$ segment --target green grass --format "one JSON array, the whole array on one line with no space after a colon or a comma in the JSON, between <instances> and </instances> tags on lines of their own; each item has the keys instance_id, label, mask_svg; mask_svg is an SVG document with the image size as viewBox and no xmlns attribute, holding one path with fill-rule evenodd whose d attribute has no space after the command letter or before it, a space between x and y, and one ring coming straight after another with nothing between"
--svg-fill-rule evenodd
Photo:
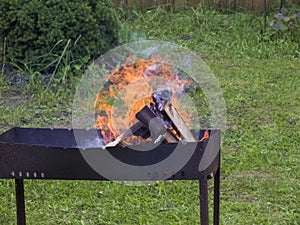
<instances>
[{"instance_id":1,"label":"green grass","mask_svg":"<svg viewBox=\"0 0 300 225\"><path fill-rule=\"evenodd\" d=\"M200 54L219 80L226 103L227 111L227 129L223 137L222 150L221 195L221 224L264 225L300 224L299 198L300 194L299 144L300 136L300 79L299 40L293 40L289 34L278 35L269 30L262 35L263 17L249 13L224 14L201 8L192 10L169 13L157 11L127 15L126 26L132 34L132 40L145 36L149 39L171 41L191 49ZM198 182L159 182L154 185L137 187L122 185L112 182L80 181L25 181L27 214L28 224L173 224L199 224ZM15 126L37 127L50 126L69 126L72 98L72 87L67 94L63 94L64 87L58 85L61 89L59 94L48 91L27 92L18 90L15 95L16 88L9 86L0 77L0 132ZM12 181L0 180L0 224L15 224L14 185Z\"/></svg>"}]
</instances>

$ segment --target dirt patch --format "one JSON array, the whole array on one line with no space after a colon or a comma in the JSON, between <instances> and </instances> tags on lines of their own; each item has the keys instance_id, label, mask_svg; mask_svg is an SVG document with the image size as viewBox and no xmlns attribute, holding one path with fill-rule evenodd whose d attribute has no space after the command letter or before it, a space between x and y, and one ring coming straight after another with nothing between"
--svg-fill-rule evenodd
<instances>
[{"instance_id":1,"label":"dirt patch","mask_svg":"<svg viewBox=\"0 0 300 225\"><path fill-rule=\"evenodd\" d=\"M268 179L272 178L273 177L269 174L265 172L253 171L241 171L243 172L239 172L232 175L232 177L237 179L251 177L251 178Z\"/></svg>"},{"instance_id":2,"label":"dirt patch","mask_svg":"<svg viewBox=\"0 0 300 225\"><path fill-rule=\"evenodd\" d=\"M4 95L0 95L0 103L8 107L21 105L26 104L31 100L27 95L20 94L16 95L10 95L6 94Z\"/></svg>"}]
</instances>

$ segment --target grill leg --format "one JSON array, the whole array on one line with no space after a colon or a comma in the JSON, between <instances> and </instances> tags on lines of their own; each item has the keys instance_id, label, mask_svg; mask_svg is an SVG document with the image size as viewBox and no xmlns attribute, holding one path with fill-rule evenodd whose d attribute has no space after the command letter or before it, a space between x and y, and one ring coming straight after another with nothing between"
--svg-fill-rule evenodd
<instances>
[{"instance_id":1,"label":"grill leg","mask_svg":"<svg viewBox=\"0 0 300 225\"><path fill-rule=\"evenodd\" d=\"M214 177L214 225L219 225L219 221L220 203L220 165Z\"/></svg>"},{"instance_id":2,"label":"grill leg","mask_svg":"<svg viewBox=\"0 0 300 225\"><path fill-rule=\"evenodd\" d=\"M201 173L203 174L200 174L199 184L200 204L200 224L203 225L209 225L209 220L208 203L208 184L207 177L205 173Z\"/></svg>"},{"instance_id":3,"label":"grill leg","mask_svg":"<svg viewBox=\"0 0 300 225\"><path fill-rule=\"evenodd\" d=\"M17 216L17 225L25 225L26 223L25 212L25 208L24 191L24 184L23 179L15 179L15 184L16 198Z\"/></svg>"}]
</instances>

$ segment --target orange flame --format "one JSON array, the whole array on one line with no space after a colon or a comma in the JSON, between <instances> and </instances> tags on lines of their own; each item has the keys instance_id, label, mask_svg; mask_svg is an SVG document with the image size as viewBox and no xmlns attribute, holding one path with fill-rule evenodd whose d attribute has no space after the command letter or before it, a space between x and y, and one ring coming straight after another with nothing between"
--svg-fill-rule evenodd
<instances>
[{"instance_id":1,"label":"orange flame","mask_svg":"<svg viewBox=\"0 0 300 225\"><path fill-rule=\"evenodd\" d=\"M200 142L201 142L209 138L209 132L207 129L202 137L199 141Z\"/></svg>"},{"instance_id":2,"label":"orange flame","mask_svg":"<svg viewBox=\"0 0 300 225\"><path fill-rule=\"evenodd\" d=\"M192 80L179 79L177 72L174 69L174 67L160 61L154 57L152 57L148 60L139 59L133 56L129 56L124 64L113 69L108 81L108 87L104 90L98 93L94 105L96 116L96 121L95 128L100 130L105 143L108 143L114 140L120 133L113 128L112 119L112 107L114 102L117 98L118 93L126 86L131 83L138 80L153 77L160 77L174 82L180 86L190 86ZM154 102L151 95L137 101L129 110L126 120L127 124L132 125L135 119L135 116L146 104L149 108ZM169 130L180 139L180 138L176 131L173 127L169 127ZM129 92L125 98L132 98Z\"/></svg>"}]
</instances>

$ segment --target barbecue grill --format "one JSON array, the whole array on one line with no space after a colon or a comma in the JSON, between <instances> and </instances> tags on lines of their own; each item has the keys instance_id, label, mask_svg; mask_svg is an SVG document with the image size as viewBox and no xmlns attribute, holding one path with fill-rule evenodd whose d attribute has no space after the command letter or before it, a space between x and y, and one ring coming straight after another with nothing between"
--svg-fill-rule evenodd
<instances>
[{"instance_id":1,"label":"barbecue grill","mask_svg":"<svg viewBox=\"0 0 300 225\"><path fill-rule=\"evenodd\" d=\"M111 50L94 61L88 67L81 79L73 99L72 118L73 130L63 129L31 128L13 128L0 135L0 178L9 179L15 179L16 191L17 223L21 225L25 225L24 179L96 180L137 181L180 180L199 180L200 214L200 221L202 225L209 225L208 204L208 179L214 178L214 225L219 224L220 148L221 130L224 125L225 103L215 78L201 58L181 47L168 42L142 41L124 45Z\"/></svg>"},{"instance_id":2,"label":"barbecue grill","mask_svg":"<svg viewBox=\"0 0 300 225\"><path fill-rule=\"evenodd\" d=\"M25 214L24 187L24 180L28 179L87 180L99 180L104 181L108 179L95 171L86 161L83 156L82 152L94 154L101 151L106 151L118 160L137 166L148 165L158 162L164 159L173 152L175 148L179 146L182 150L187 149L192 145L197 146L192 156L189 160L179 171L175 171L167 180L199 180L200 216L201 225L209 225L208 204L208 179L214 178L214 225L219 224L220 168L220 144L221 134L219 130L210 130L209 138L197 143L160 143L156 148L149 151L136 151L131 148L118 145L106 148L105 150L97 148L88 148L83 150L77 145L74 133L79 132L87 136L95 130L79 130L36 128L20 128L16 127L9 130L0 135L0 179L15 179L17 218L17 225L25 225L26 221ZM154 167L149 167L149 171L139 177L133 177L127 176L125 180L146 180L150 181L157 180L163 180L165 175L162 171L156 171ZM206 131L200 131L200 138L204 133Z\"/></svg>"}]
</instances>

